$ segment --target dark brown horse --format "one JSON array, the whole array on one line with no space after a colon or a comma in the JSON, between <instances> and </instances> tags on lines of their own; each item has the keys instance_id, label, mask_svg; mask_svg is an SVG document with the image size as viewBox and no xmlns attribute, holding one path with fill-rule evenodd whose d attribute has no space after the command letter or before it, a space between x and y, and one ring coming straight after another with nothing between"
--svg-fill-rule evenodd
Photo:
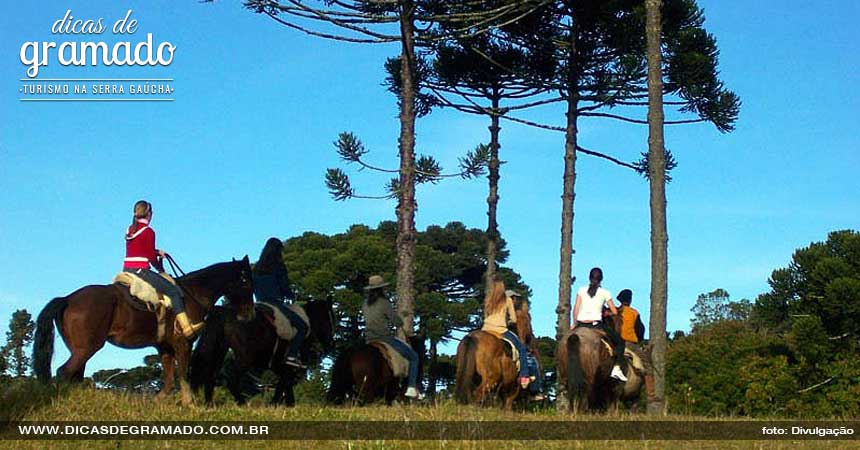
<instances>
[{"instance_id":1,"label":"dark brown horse","mask_svg":"<svg viewBox=\"0 0 860 450\"><path fill-rule=\"evenodd\" d=\"M464 337L457 348L456 396L459 403L474 403L483 404L491 394L498 394L502 400L504 409L510 410L521 391L516 363L512 358L508 345L494 334L477 329ZM530 316L527 303L523 302L515 308L517 316L517 335L526 346L533 337Z\"/></svg>"},{"instance_id":2,"label":"dark brown horse","mask_svg":"<svg viewBox=\"0 0 860 450\"><path fill-rule=\"evenodd\" d=\"M621 382L610 377L614 361L606 333L598 329L583 327L576 327L565 335L560 341L557 348L557 373L560 380L565 380L566 389L569 403L567 409L577 411L601 411L621 400L634 400L641 390L643 380L640 363L635 362L630 351L625 352L627 359L625 374L628 378L628 382ZM607 316L603 319L618 332L620 323Z\"/></svg>"},{"instance_id":3,"label":"dark brown horse","mask_svg":"<svg viewBox=\"0 0 860 450\"><path fill-rule=\"evenodd\" d=\"M192 398L186 377L191 343L173 329L174 315L170 310L166 315L167 328L164 338L159 343L156 314L134 307L127 287L115 284L86 286L65 297L55 298L48 303L38 316L33 352L34 372L41 381L49 381L54 341L54 323L58 324L59 332L72 356L57 370L58 378L67 381L82 381L87 361L108 342L122 348L133 349L154 346L158 351L163 365L163 386L156 398L161 399L171 392L174 384L174 360L178 365L183 406L191 404ZM201 321L207 312L220 297L224 297L237 308L245 321L253 316L252 278L249 261L246 255L242 260L216 264L175 279L185 294L186 313L193 322Z\"/></svg>"},{"instance_id":4,"label":"dark brown horse","mask_svg":"<svg viewBox=\"0 0 860 450\"><path fill-rule=\"evenodd\" d=\"M382 352L375 346L366 343L362 343L352 348L345 349L336 359L332 368L332 378L327 397L328 401L337 404L342 404L348 400L353 400L360 404L372 403L379 398L385 399L386 404L391 405L396 398L403 397L406 387L403 379L395 377L392 369ZM424 344L425 338L417 335L409 338L409 344L418 355L418 362L419 384L422 371L425 348Z\"/></svg>"},{"instance_id":5,"label":"dark brown horse","mask_svg":"<svg viewBox=\"0 0 860 450\"><path fill-rule=\"evenodd\" d=\"M205 328L192 355L190 378L193 390L203 385L207 405L212 405L213 391L229 348L233 350L235 364L229 372L226 385L238 404L244 404L245 400L241 387L242 376L251 369L271 369L279 378L271 404L282 403L292 407L295 403L293 388L302 372L284 364L288 343L279 338L271 321L270 309L259 305L254 319L248 322L238 321L234 310L217 306L207 318ZM311 301L302 305L309 319L309 336L303 341L300 353L302 361L306 363L312 358L317 360L333 346L334 318L331 301ZM313 349L319 346L319 352Z\"/></svg>"}]
</instances>

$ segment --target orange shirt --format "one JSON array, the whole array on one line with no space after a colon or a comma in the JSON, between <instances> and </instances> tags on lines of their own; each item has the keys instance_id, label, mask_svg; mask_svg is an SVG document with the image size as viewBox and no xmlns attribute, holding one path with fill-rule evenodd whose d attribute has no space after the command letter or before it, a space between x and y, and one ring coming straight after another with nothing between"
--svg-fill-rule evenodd
<instances>
[{"instance_id":1,"label":"orange shirt","mask_svg":"<svg viewBox=\"0 0 860 450\"><path fill-rule=\"evenodd\" d=\"M621 320L621 336L624 341L638 344L639 340L635 330L635 326L639 314L637 310L629 306L623 306L619 312Z\"/></svg>"}]
</instances>

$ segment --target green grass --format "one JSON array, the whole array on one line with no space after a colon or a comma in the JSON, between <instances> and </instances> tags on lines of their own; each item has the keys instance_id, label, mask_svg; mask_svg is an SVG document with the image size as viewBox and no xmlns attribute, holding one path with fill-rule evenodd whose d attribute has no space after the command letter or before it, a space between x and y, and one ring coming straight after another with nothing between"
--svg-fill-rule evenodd
<instances>
[{"instance_id":1,"label":"green grass","mask_svg":"<svg viewBox=\"0 0 860 450\"><path fill-rule=\"evenodd\" d=\"M0 420L107 420L236 421L240 420L281 421L387 420L400 421L464 421L515 420L519 421L556 420L655 420L650 417L623 413L594 416L561 414L552 409L524 412L506 412L498 409L464 406L448 401L432 406L397 406L341 407L301 404L293 408L267 406L258 404L243 408L227 402L212 409L200 406L180 407L177 396L163 402L157 402L150 396L123 394L82 386L49 387L26 381L20 381L0 388ZM634 448L655 449L840 449L857 448L856 443L848 441L552 441L418 441L395 440L375 441L177 441L125 441L97 440L93 441L0 441L0 448L5 449L223 449L246 448L271 450L283 448L318 449L562 449L629 449ZM716 420L712 418L683 416L669 416L658 420Z\"/></svg>"}]
</instances>

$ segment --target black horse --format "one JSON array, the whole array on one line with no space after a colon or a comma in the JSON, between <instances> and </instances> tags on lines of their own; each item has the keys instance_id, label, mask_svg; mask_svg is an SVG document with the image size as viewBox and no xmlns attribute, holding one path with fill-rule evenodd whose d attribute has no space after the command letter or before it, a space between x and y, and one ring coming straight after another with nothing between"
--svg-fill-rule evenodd
<instances>
[{"instance_id":1,"label":"black horse","mask_svg":"<svg viewBox=\"0 0 860 450\"><path fill-rule=\"evenodd\" d=\"M278 338L275 328L266 316L270 313L268 308L257 305L257 313L251 322L238 322L235 312L228 308L217 307L207 316L205 328L192 355L190 382L195 391L204 386L206 403L211 405L213 392L229 348L233 350L237 370L229 371L226 385L239 405L246 403L241 388L242 375L253 369L263 370L270 369L280 378L271 404L283 403L292 407L295 403L293 388L303 371L286 365L285 358L288 344ZM321 353L329 352L333 345L334 319L331 300L306 302L304 308L310 322L310 335L303 342L300 354L301 359L306 365L312 358L317 359Z\"/></svg>"},{"instance_id":2,"label":"black horse","mask_svg":"<svg viewBox=\"0 0 860 450\"><path fill-rule=\"evenodd\" d=\"M371 403L378 398L383 398L387 404L391 405L396 398L402 397L407 387L404 379L396 378L385 357L377 347L366 343L362 343L346 349L335 360L331 373L331 382L327 397L328 401L337 404L342 404L348 399L356 401L360 404ZM419 356L418 366L419 382L422 371L425 349L423 336L413 336L409 338L409 343Z\"/></svg>"}]
</instances>

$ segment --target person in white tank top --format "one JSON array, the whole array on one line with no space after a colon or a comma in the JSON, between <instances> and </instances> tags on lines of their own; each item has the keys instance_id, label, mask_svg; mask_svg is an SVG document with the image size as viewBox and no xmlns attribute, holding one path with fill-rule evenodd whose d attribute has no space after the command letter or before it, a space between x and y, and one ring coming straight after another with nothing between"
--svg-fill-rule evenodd
<instances>
[{"instance_id":1,"label":"person in white tank top","mask_svg":"<svg viewBox=\"0 0 860 450\"><path fill-rule=\"evenodd\" d=\"M612 342L615 355L615 363L610 376L623 382L627 381L624 371L626 367L626 359L624 355L625 347L625 342L613 328L607 326L603 321L602 312L604 305L608 306L612 315L618 315L610 292L600 286L603 276L601 268L594 267L589 274L589 285L581 287L577 293L574 308L575 325L603 330Z\"/></svg>"}]
</instances>

